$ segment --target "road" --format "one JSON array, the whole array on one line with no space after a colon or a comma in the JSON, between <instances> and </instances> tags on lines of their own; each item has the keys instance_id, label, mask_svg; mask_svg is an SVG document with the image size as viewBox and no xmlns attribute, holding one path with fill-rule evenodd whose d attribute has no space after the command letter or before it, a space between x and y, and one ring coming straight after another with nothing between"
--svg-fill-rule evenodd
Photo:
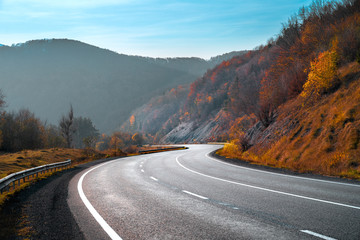
<instances>
[{"instance_id":1,"label":"road","mask_svg":"<svg viewBox=\"0 0 360 240\"><path fill-rule=\"evenodd\" d=\"M221 146L215 145L188 145L190 149L137 156L110 161L85 170L76 175L70 182L67 202L76 222L87 239L360 239L360 184L350 183L319 178L307 178L296 175L288 175L229 164L210 157L209 153Z\"/></svg>"}]
</instances>

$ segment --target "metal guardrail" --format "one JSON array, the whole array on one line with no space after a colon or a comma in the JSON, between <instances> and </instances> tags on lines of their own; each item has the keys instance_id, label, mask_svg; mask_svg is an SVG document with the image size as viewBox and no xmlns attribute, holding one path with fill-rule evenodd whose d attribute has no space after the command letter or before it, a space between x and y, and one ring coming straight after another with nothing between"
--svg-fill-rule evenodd
<instances>
[{"instance_id":1,"label":"metal guardrail","mask_svg":"<svg viewBox=\"0 0 360 240\"><path fill-rule=\"evenodd\" d=\"M54 163L45 165L25 170L19 172L13 173L1 179L0 180L0 189L1 195L5 189L8 191L10 190L10 185L13 184L13 188L15 188L16 182L17 180L19 186L22 178L24 183L26 179L26 177L28 177L36 175L37 178L39 173L43 173L47 171L59 168L64 168L70 165L71 164L71 160L70 159L63 162Z\"/></svg>"},{"instance_id":2,"label":"metal guardrail","mask_svg":"<svg viewBox=\"0 0 360 240\"><path fill-rule=\"evenodd\" d=\"M178 147L174 147L164 148L154 149L139 151L140 154L154 153L156 152L163 151L176 150L187 149L187 147L180 146Z\"/></svg>"}]
</instances>

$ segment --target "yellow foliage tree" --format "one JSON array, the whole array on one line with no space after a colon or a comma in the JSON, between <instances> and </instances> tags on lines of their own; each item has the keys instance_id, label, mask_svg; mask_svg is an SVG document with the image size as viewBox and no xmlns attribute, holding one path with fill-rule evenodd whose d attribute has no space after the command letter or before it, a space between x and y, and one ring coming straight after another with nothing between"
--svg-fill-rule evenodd
<instances>
[{"instance_id":1,"label":"yellow foliage tree","mask_svg":"<svg viewBox=\"0 0 360 240\"><path fill-rule=\"evenodd\" d=\"M319 54L318 58L311 62L310 71L308 75L308 78L306 82L303 87L303 92L302 90L301 96L305 98L316 98L320 96L320 94L330 89L335 83L337 72L337 53L332 50L328 50L330 51L325 51Z\"/></svg>"},{"instance_id":2,"label":"yellow foliage tree","mask_svg":"<svg viewBox=\"0 0 360 240\"><path fill-rule=\"evenodd\" d=\"M132 115L129 120L131 126L133 126L135 122L135 117L136 116Z\"/></svg>"}]
</instances>

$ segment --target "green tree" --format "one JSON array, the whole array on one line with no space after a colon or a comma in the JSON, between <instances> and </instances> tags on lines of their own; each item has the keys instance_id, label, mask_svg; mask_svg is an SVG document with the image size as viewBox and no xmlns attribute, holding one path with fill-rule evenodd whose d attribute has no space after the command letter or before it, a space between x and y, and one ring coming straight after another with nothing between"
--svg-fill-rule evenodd
<instances>
[{"instance_id":1,"label":"green tree","mask_svg":"<svg viewBox=\"0 0 360 240\"><path fill-rule=\"evenodd\" d=\"M94 139L95 141L100 137L99 132L94 125L90 118L84 117L75 117L73 123L76 130L73 137L74 139L74 144L75 148L82 148L86 147L86 145L84 141L84 139L91 140L89 139Z\"/></svg>"},{"instance_id":2,"label":"green tree","mask_svg":"<svg viewBox=\"0 0 360 240\"><path fill-rule=\"evenodd\" d=\"M45 146L48 148L60 147L64 147L66 143L65 144L65 139L63 138L59 127L55 125L50 124L50 125L45 126Z\"/></svg>"},{"instance_id":3,"label":"green tree","mask_svg":"<svg viewBox=\"0 0 360 240\"><path fill-rule=\"evenodd\" d=\"M45 134L43 125L40 120L35 117L33 113L26 109L22 109L17 113L12 112L12 113L3 112L0 126L2 138L1 150L10 152L19 151L25 149L34 149L43 147L44 145Z\"/></svg>"},{"instance_id":4,"label":"green tree","mask_svg":"<svg viewBox=\"0 0 360 240\"><path fill-rule=\"evenodd\" d=\"M17 130L15 145L15 150L30 149L35 149L43 147L44 139L44 128L40 120L35 117L34 113L33 113L26 109L22 109L16 114L15 121L17 125Z\"/></svg>"}]
</instances>

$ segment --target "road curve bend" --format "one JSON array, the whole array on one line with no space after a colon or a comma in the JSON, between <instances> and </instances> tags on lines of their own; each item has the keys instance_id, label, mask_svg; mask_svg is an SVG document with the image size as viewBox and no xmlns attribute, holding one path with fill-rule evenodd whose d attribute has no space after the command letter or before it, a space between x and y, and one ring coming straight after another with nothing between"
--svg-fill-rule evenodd
<instances>
[{"instance_id":1,"label":"road curve bend","mask_svg":"<svg viewBox=\"0 0 360 240\"><path fill-rule=\"evenodd\" d=\"M282 174L229 164L209 156L209 153L221 147L217 145L189 145L187 150L176 151L136 156L109 161L78 173L70 182L67 202L76 221L86 239L357 239L360 235L360 185L356 183L346 183L332 180L313 178Z\"/></svg>"}]
</instances>

